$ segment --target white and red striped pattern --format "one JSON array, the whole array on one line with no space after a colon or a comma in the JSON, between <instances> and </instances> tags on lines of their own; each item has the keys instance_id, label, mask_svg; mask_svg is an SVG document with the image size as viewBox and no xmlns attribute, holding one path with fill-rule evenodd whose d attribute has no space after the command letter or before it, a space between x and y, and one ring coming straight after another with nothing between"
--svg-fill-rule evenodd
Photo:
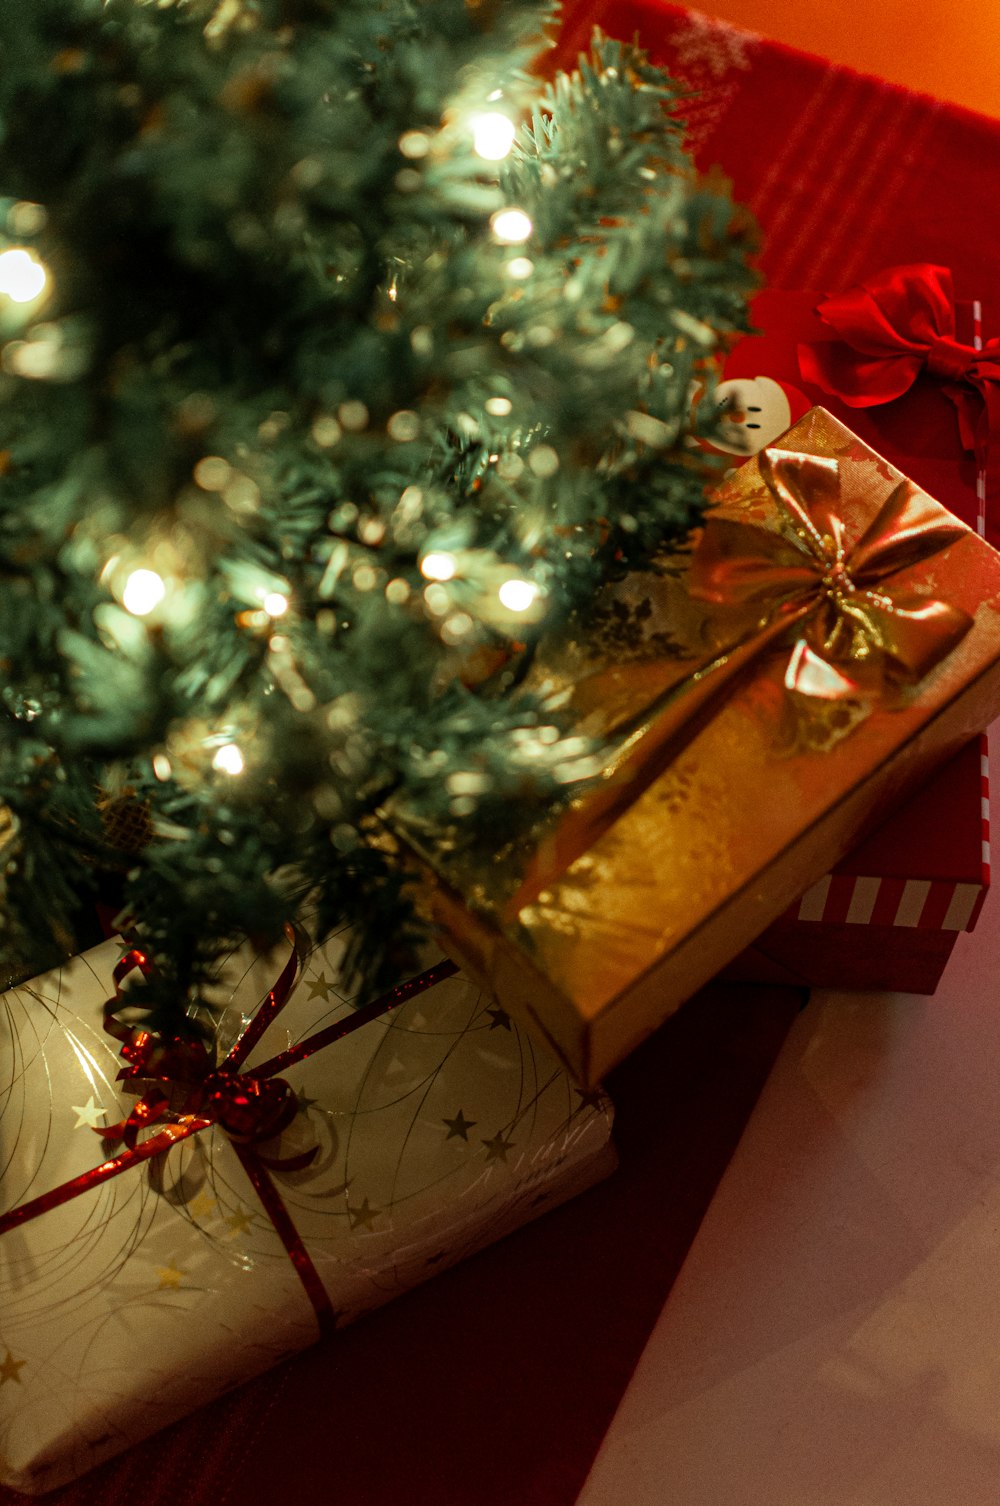
<instances>
[{"instance_id":1,"label":"white and red striped pattern","mask_svg":"<svg viewBox=\"0 0 1000 1506\"><path fill-rule=\"evenodd\" d=\"M977 468L976 484L977 506L977 530L980 536L985 538L986 534L987 476L985 467L980 464ZM978 352L983 349L982 303L977 298L973 303L973 346Z\"/></svg>"},{"instance_id":2,"label":"white and red striped pattern","mask_svg":"<svg viewBox=\"0 0 1000 1506\"><path fill-rule=\"evenodd\" d=\"M847 923L954 931L973 930L990 883L989 785L986 741L983 737L981 756L981 806L982 838L981 875L978 882L931 879L910 879L829 873L813 885L786 914L789 919L840 924Z\"/></svg>"}]
</instances>

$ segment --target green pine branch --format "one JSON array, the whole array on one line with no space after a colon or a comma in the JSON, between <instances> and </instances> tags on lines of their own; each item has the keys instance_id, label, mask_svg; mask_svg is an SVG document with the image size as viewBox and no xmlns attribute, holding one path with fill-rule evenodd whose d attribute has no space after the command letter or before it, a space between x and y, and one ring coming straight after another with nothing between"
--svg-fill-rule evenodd
<instances>
[{"instance_id":1,"label":"green pine branch","mask_svg":"<svg viewBox=\"0 0 1000 1506\"><path fill-rule=\"evenodd\" d=\"M722 184L700 180L684 153L677 88L635 48L599 37L577 72L544 85L530 70L554 18L552 5L428 0L7 0L0 13L0 515L0 806L1 945L8 970L68 946L81 896L110 882L160 966L149 997L164 1019L207 985L218 953L242 935L272 939L309 896L325 929L356 921L355 964L371 986L387 981L416 926L395 856L377 836L379 812L390 795L452 842L504 843L594 771L594 749L542 709L520 685L537 636L592 601L603 580L648 563L697 522L711 465L693 437L691 383L711 384L720 353L745 325L752 233ZM143 842L123 845L108 816L123 801L142 813ZM507 119L518 132L506 159L475 149Z\"/></svg>"}]
</instances>

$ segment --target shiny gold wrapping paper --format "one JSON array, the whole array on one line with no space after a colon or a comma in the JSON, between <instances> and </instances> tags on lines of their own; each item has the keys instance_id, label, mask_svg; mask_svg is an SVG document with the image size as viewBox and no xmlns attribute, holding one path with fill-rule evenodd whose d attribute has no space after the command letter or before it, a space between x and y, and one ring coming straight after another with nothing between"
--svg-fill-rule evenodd
<instances>
[{"instance_id":1,"label":"shiny gold wrapping paper","mask_svg":"<svg viewBox=\"0 0 1000 1506\"><path fill-rule=\"evenodd\" d=\"M522 902L511 903L509 875L501 875L490 853L459 866L424 846L419 854L426 897L450 951L538 1032L582 1081L598 1080L753 939L850 848L862 831L1000 711L1000 555L963 524L953 543L894 576L894 589L968 612L973 625L953 650L914 686L878 681L861 665L858 697L823 702L790 693L784 682L794 633L751 664L677 755L588 848L553 875L550 860L542 888L521 884ZM682 571L632 581L616 592L618 624L642 623L642 642L627 632L549 645L540 675L552 684L574 682L581 714L617 727L689 670L694 659L739 636L747 625L686 597ZM862 534L902 478L898 472L823 409L814 409L773 447L839 460L842 515L852 544ZM728 515L774 527L777 512L754 457L717 490L715 502ZM572 806L555 824L574 821ZM560 846L549 833L539 843ZM537 853L525 865L538 870Z\"/></svg>"}]
</instances>

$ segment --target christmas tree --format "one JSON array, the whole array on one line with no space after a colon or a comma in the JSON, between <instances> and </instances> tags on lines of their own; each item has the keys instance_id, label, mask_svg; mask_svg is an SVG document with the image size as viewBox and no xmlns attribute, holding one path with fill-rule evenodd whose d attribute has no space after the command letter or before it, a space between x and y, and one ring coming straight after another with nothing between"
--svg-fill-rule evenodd
<instances>
[{"instance_id":1,"label":"christmas tree","mask_svg":"<svg viewBox=\"0 0 1000 1506\"><path fill-rule=\"evenodd\" d=\"M387 799L479 841L503 837L594 773L593 749L520 686L537 635L583 611L606 579L643 566L698 521L711 462L694 437L690 395L745 320L750 229L720 183L699 180L685 155L675 86L636 49L599 37L576 73L545 83L532 72L555 18L553 6L510 0L8 0L0 9L0 752L2 947L7 970L69 946L73 909L110 866L124 871L121 902L156 961L163 1009L202 986L219 952L241 936L272 937L310 895L320 931L357 921L355 963L372 985L397 966L392 944L413 932L402 876L380 824Z\"/></svg>"}]
</instances>

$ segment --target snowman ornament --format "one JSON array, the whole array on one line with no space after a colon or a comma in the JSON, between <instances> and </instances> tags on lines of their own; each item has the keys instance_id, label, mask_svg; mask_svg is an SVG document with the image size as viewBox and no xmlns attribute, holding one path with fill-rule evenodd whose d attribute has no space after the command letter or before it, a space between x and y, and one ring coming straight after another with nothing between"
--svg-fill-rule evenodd
<instances>
[{"instance_id":1,"label":"snowman ornament","mask_svg":"<svg viewBox=\"0 0 1000 1506\"><path fill-rule=\"evenodd\" d=\"M721 417L720 428L705 448L744 459L757 453L773 442L804 415L811 405L805 395L789 384L761 375L753 377L736 377L722 381L715 390L715 402Z\"/></svg>"}]
</instances>

